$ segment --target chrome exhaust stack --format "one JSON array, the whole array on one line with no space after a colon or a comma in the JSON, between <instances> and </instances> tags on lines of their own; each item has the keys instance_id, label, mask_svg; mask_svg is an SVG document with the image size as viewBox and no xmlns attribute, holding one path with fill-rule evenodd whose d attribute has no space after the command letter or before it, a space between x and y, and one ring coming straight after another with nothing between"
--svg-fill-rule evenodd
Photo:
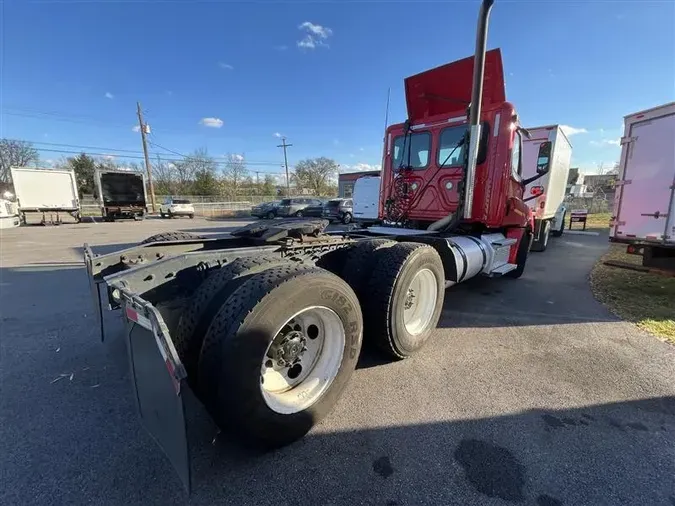
<instances>
[{"instance_id":1,"label":"chrome exhaust stack","mask_svg":"<svg viewBox=\"0 0 675 506\"><path fill-rule=\"evenodd\" d=\"M480 121L482 101L482 96L489 17L494 0L483 0L480 8L477 29L473 74L472 92L469 113L469 122L470 136L465 174L465 190L463 210L463 219L470 219L472 215L474 188L479 143L481 135L481 126Z\"/></svg>"}]
</instances>

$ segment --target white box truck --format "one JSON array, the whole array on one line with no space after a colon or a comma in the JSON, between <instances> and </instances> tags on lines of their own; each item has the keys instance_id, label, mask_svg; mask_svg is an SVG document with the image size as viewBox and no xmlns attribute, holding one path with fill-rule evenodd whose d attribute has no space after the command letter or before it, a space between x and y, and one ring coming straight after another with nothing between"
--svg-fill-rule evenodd
<instances>
[{"instance_id":1,"label":"white box truck","mask_svg":"<svg viewBox=\"0 0 675 506\"><path fill-rule=\"evenodd\" d=\"M610 224L610 241L628 244L627 253L642 255L644 266L662 269L675 269L675 102L625 116L619 172L617 177L614 209Z\"/></svg>"},{"instance_id":2,"label":"white box truck","mask_svg":"<svg viewBox=\"0 0 675 506\"><path fill-rule=\"evenodd\" d=\"M378 222L378 218L381 176L365 176L355 180L352 197L353 203L353 216L355 221L362 224L370 224Z\"/></svg>"},{"instance_id":3,"label":"white box truck","mask_svg":"<svg viewBox=\"0 0 675 506\"><path fill-rule=\"evenodd\" d=\"M64 170L33 168L10 168L20 218L22 223L27 223L26 213L41 213L41 224L57 224L61 223L60 213L70 213L78 222L80 218L80 204L78 194L76 175L73 170Z\"/></svg>"},{"instance_id":4,"label":"white box truck","mask_svg":"<svg viewBox=\"0 0 675 506\"><path fill-rule=\"evenodd\" d=\"M523 180L536 175L538 153L541 143L551 141L550 170L548 174L527 185L525 191L526 201L533 211L535 219L535 225L534 236L531 251L544 251L547 247L550 235L561 236L564 230L567 211L564 200L571 160L572 146L559 125L550 125L527 129L532 137L528 139L523 137L522 174Z\"/></svg>"}]
</instances>

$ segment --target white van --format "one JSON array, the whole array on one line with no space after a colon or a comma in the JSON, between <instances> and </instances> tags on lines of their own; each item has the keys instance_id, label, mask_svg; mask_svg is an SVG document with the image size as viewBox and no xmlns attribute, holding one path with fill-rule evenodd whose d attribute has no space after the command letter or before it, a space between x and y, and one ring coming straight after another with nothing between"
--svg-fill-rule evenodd
<instances>
[{"instance_id":1,"label":"white van","mask_svg":"<svg viewBox=\"0 0 675 506\"><path fill-rule=\"evenodd\" d=\"M365 176L358 179L354 185L352 198L353 200L353 216L355 221L363 223L364 222L373 223L378 221L379 201L381 176Z\"/></svg>"}]
</instances>

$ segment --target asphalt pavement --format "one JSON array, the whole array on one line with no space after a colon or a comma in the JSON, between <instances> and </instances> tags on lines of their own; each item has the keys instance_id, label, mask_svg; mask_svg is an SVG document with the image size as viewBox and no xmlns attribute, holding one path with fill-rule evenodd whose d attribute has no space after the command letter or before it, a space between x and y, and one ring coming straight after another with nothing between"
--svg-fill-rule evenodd
<instances>
[{"instance_id":1,"label":"asphalt pavement","mask_svg":"<svg viewBox=\"0 0 675 506\"><path fill-rule=\"evenodd\" d=\"M193 493L188 497L165 457L139 423L132 395L122 336L113 334L104 344L98 339L81 254L83 242L101 245L106 252L163 230L180 229L211 233L224 232L239 224L195 219L32 227L2 231L0 238L0 504L7 505L155 505L193 504L274 505L366 504L381 505L520 504L545 506L568 505L675 505L675 348L615 319L590 293L587 278L592 265L607 247L607 236L566 236L552 240L546 253L532 253L522 279L476 279L448 289L440 325L432 341L417 356L402 362L387 362L368 351L334 412L302 441L270 454L255 454L219 433L197 403L189 405L193 474ZM107 324L121 333L120 317L111 313Z\"/></svg>"}]
</instances>

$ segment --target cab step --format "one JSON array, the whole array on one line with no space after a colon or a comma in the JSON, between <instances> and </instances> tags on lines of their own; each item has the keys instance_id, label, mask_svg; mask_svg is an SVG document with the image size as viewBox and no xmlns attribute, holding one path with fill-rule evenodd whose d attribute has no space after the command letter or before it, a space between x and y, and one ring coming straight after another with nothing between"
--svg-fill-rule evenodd
<instances>
[{"instance_id":1,"label":"cab step","mask_svg":"<svg viewBox=\"0 0 675 506\"><path fill-rule=\"evenodd\" d=\"M490 277L498 277L516 269L518 265L510 263L506 263L497 267L487 274L489 278Z\"/></svg>"}]
</instances>

